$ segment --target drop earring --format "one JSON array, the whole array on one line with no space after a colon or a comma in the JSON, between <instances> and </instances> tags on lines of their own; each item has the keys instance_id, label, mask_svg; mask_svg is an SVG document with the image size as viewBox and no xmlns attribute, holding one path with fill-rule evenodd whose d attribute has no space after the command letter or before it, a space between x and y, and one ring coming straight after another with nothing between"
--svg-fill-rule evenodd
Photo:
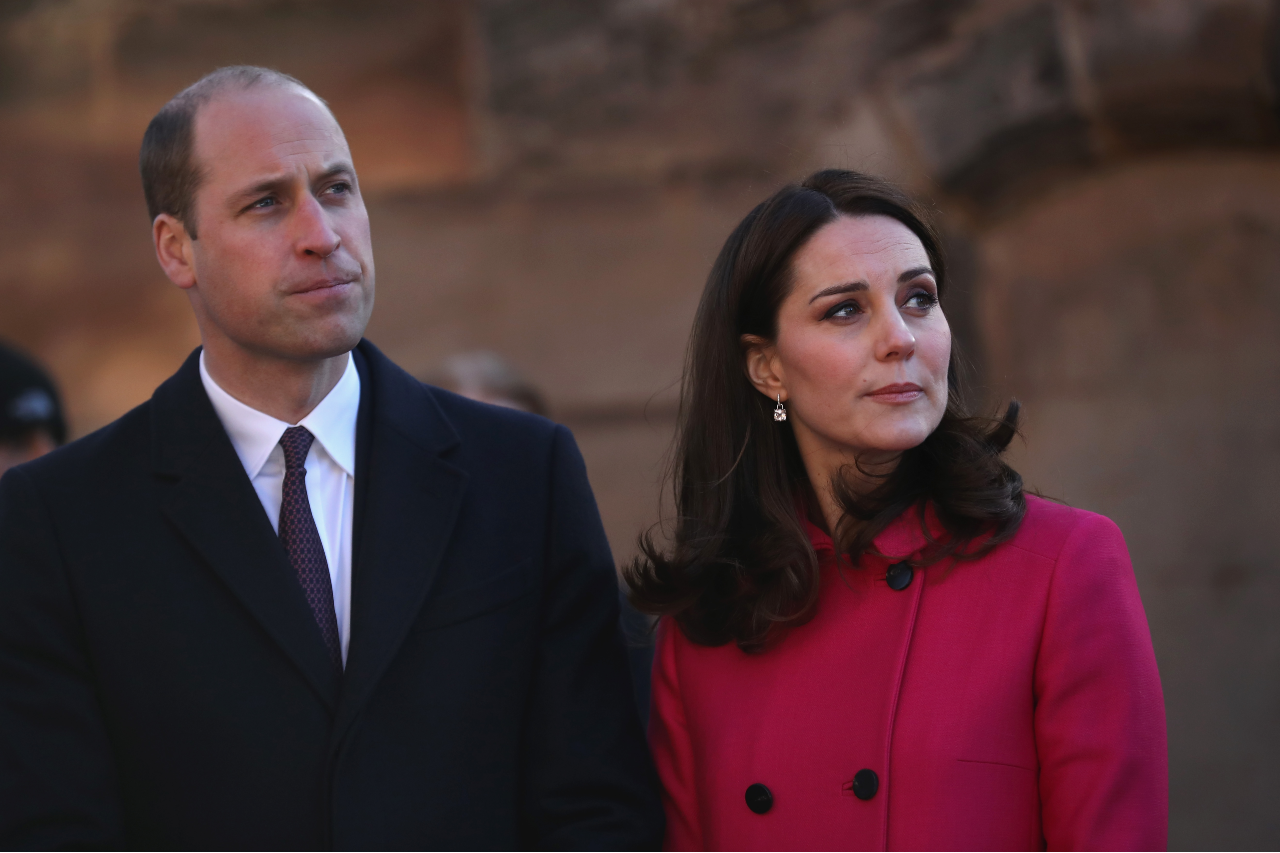
<instances>
[{"instance_id":1,"label":"drop earring","mask_svg":"<svg viewBox=\"0 0 1280 853\"><path fill-rule=\"evenodd\" d=\"M777 397L777 405L773 413L774 422L783 422L787 420L787 413L785 408L781 401L780 394Z\"/></svg>"}]
</instances>

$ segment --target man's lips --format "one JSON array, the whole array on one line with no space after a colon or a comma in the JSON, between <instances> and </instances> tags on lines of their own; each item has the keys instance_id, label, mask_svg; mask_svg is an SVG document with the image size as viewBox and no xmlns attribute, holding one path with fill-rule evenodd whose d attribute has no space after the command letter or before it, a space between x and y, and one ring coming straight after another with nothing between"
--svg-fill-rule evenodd
<instances>
[{"instance_id":1,"label":"man's lips","mask_svg":"<svg viewBox=\"0 0 1280 853\"><path fill-rule=\"evenodd\" d=\"M903 403L910 402L923 396L923 390L920 386L913 383L895 383L878 388L864 395L875 401L885 403Z\"/></svg>"},{"instance_id":2,"label":"man's lips","mask_svg":"<svg viewBox=\"0 0 1280 853\"><path fill-rule=\"evenodd\" d=\"M293 295L308 293L330 289L355 282L355 277L335 277L333 278L319 279L296 287L290 291Z\"/></svg>"}]
</instances>

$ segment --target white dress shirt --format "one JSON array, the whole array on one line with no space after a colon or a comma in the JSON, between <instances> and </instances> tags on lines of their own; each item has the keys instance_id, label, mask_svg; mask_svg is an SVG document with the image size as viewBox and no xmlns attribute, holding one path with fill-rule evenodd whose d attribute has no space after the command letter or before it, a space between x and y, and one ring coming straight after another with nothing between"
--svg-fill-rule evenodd
<instances>
[{"instance_id":1,"label":"white dress shirt","mask_svg":"<svg viewBox=\"0 0 1280 853\"><path fill-rule=\"evenodd\" d=\"M300 423L315 437L305 461L307 495L327 561L331 579L343 661L347 659L350 631L350 602L356 425L360 396L360 379L350 354L341 380ZM199 363L203 386L236 451L274 529L278 531L285 463L283 450L278 443L286 428L294 426L257 410L232 397L215 382L206 369L203 351Z\"/></svg>"}]
</instances>

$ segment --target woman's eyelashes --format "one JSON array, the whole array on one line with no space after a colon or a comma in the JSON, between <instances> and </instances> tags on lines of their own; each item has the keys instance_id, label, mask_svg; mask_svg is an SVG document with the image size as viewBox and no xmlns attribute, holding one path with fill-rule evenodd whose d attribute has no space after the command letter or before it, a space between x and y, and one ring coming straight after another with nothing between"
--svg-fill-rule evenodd
<instances>
[{"instance_id":1,"label":"woman's eyelashes","mask_svg":"<svg viewBox=\"0 0 1280 853\"><path fill-rule=\"evenodd\" d=\"M822 315L822 320L839 319L850 319L866 312L866 308L856 300L846 299L828 308ZM901 309L909 309L921 312L927 312L939 303L936 293L921 289L910 292L901 305Z\"/></svg>"},{"instance_id":2,"label":"woman's eyelashes","mask_svg":"<svg viewBox=\"0 0 1280 853\"><path fill-rule=\"evenodd\" d=\"M847 318L855 316L857 314L862 313L863 309L855 300L845 300L829 308L823 315L823 319L842 318Z\"/></svg>"},{"instance_id":3,"label":"woman's eyelashes","mask_svg":"<svg viewBox=\"0 0 1280 853\"><path fill-rule=\"evenodd\" d=\"M915 308L919 310L927 310L938 304L939 300L936 294L927 290L918 290L911 293L906 300L905 307Z\"/></svg>"}]
</instances>

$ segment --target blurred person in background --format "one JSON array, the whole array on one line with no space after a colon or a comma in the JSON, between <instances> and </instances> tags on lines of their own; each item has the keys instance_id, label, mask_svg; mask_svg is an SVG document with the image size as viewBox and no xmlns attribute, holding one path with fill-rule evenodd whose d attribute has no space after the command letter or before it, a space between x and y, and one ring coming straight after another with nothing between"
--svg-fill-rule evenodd
<instances>
[{"instance_id":1,"label":"blurred person in background","mask_svg":"<svg viewBox=\"0 0 1280 853\"><path fill-rule=\"evenodd\" d=\"M0 343L0 475L12 467L44 455L62 444L66 437L66 427L58 392L47 372L25 355Z\"/></svg>"},{"instance_id":2,"label":"blurred person in background","mask_svg":"<svg viewBox=\"0 0 1280 853\"><path fill-rule=\"evenodd\" d=\"M446 358L439 369L423 377L423 381L440 386L471 399L528 412L546 417L548 413L541 393L509 362L491 351L475 350L457 353ZM647 725L650 699L650 676L653 657L653 645L650 619L630 605L623 588L620 592L621 626L626 646L637 710L643 724Z\"/></svg>"},{"instance_id":3,"label":"blurred person in background","mask_svg":"<svg viewBox=\"0 0 1280 853\"><path fill-rule=\"evenodd\" d=\"M999 421L970 417L960 403L949 326L941 308L948 280L937 237L919 207L886 181L832 169L782 190L750 212L728 239L709 276L693 329L677 447L675 538L669 552L642 537L642 556L626 571L637 607L660 615L650 741L664 786L670 849L1165 849L1168 811L1166 732L1161 686L1142 603L1121 532L1104 517L1024 494L1020 476L1001 459L1017 428L1016 402Z\"/></svg>"},{"instance_id":4,"label":"blurred person in background","mask_svg":"<svg viewBox=\"0 0 1280 853\"><path fill-rule=\"evenodd\" d=\"M508 362L496 353L480 350L456 353L445 360L438 372L423 378L428 382L450 390L467 398L543 416L547 415L545 404L539 391Z\"/></svg>"},{"instance_id":5,"label":"blurred person in background","mask_svg":"<svg viewBox=\"0 0 1280 853\"><path fill-rule=\"evenodd\" d=\"M658 845L664 819L619 640L615 569L579 452L563 426L422 385L362 338L375 298L369 219L344 134L324 102L294 78L266 69L240 66L217 70L173 98L150 122L139 159L157 259L193 306L203 345L143 404L112 425L0 478L0 846L11 848L430 849L638 849Z\"/></svg>"}]
</instances>

